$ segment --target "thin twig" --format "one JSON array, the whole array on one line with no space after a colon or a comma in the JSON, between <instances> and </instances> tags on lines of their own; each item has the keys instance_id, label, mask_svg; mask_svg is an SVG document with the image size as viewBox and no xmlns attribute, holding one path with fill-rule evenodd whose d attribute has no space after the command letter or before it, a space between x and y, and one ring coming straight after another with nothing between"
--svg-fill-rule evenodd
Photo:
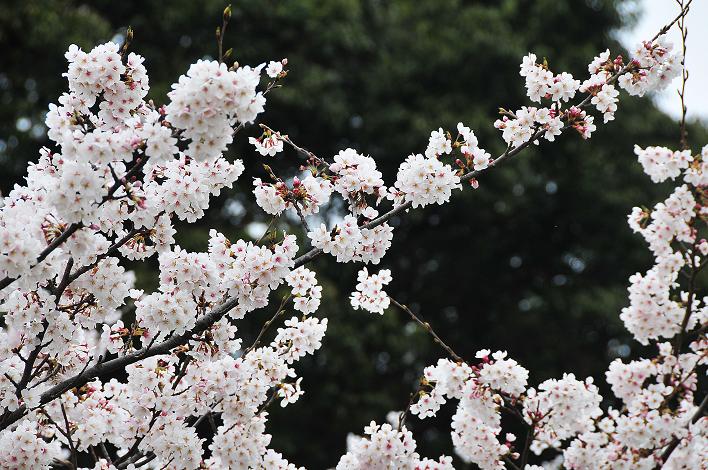
<instances>
[{"instance_id":1,"label":"thin twig","mask_svg":"<svg viewBox=\"0 0 708 470\"><path fill-rule=\"evenodd\" d=\"M452 348L445 343L435 332L429 323L424 321L412 312L409 307L400 303L390 296L388 296L392 303L393 303L405 312L409 314L409 316L432 336L435 342L442 346L455 361L459 363L465 363L464 359L452 350Z\"/></svg>"},{"instance_id":2,"label":"thin twig","mask_svg":"<svg viewBox=\"0 0 708 470\"><path fill-rule=\"evenodd\" d=\"M306 231L306 232L310 232L308 225L300 207L299 203L295 200L294 205L294 206L302 224Z\"/></svg>"},{"instance_id":3,"label":"thin twig","mask_svg":"<svg viewBox=\"0 0 708 470\"><path fill-rule=\"evenodd\" d=\"M73 442L71 429L64 405L63 403L60 403L60 406L66 427L66 435L70 449L71 453L71 462L75 470L77 467L77 451L75 446Z\"/></svg>"},{"instance_id":4,"label":"thin twig","mask_svg":"<svg viewBox=\"0 0 708 470\"><path fill-rule=\"evenodd\" d=\"M98 444L98 448L100 451L103 457L109 464L110 465L112 464L112 460L108 451L104 443L102 442Z\"/></svg>"},{"instance_id":5,"label":"thin twig","mask_svg":"<svg viewBox=\"0 0 708 470\"><path fill-rule=\"evenodd\" d=\"M217 28L217 34L219 63L224 63L223 42L223 38L225 34L227 26L229 22L231 15L231 5L228 5L223 12L222 20L222 24L221 28Z\"/></svg>"},{"instance_id":6,"label":"thin twig","mask_svg":"<svg viewBox=\"0 0 708 470\"><path fill-rule=\"evenodd\" d=\"M37 345L28 355L22 375L16 387L16 395L19 399L21 397L21 393L29 383L32 378L33 374L32 375L35 361L44 345L42 343L44 337L46 333L49 324L47 320L43 320L43 329L37 337L38 341Z\"/></svg>"},{"instance_id":7,"label":"thin twig","mask_svg":"<svg viewBox=\"0 0 708 470\"><path fill-rule=\"evenodd\" d=\"M59 306L58 305L62 294L71 281L69 280L72 267L73 267L74 261L73 257L70 257L67 262L63 275L59 284L56 288L54 293L55 297L55 305Z\"/></svg>"},{"instance_id":8,"label":"thin twig","mask_svg":"<svg viewBox=\"0 0 708 470\"><path fill-rule=\"evenodd\" d=\"M692 315L695 293L695 282L698 273L694 255L697 241L695 241L692 253L690 257L690 270L691 268L688 287L688 296L684 315L679 332L677 335L673 345L672 354L677 357L680 353L683 345L683 340L690 318Z\"/></svg>"},{"instance_id":9,"label":"thin twig","mask_svg":"<svg viewBox=\"0 0 708 470\"><path fill-rule=\"evenodd\" d=\"M672 21L661 28L655 35L650 42L654 42L658 37L666 33L677 22L687 14L691 4L693 0L688 0L688 1L679 14Z\"/></svg>"},{"instance_id":10,"label":"thin twig","mask_svg":"<svg viewBox=\"0 0 708 470\"><path fill-rule=\"evenodd\" d=\"M273 387L273 392L266 402L263 403L259 408L256 413L256 416L258 416L263 412L268 409L268 408L275 400L277 398L279 389L277 385Z\"/></svg>"},{"instance_id":11,"label":"thin twig","mask_svg":"<svg viewBox=\"0 0 708 470\"><path fill-rule=\"evenodd\" d=\"M157 457L153 452L149 452L143 456L146 459L138 462L139 459L136 459L135 463L135 467L139 468L147 464L153 460ZM125 465L126 468L129 465Z\"/></svg>"},{"instance_id":12,"label":"thin twig","mask_svg":"<svg viewBox=\"0 0 708 470\"><path fill-rule=\"evenodd\" d=\"M275 131L268 126L264 124L258 124L261 128L269 132L278 136L278 138L287 144L291 147L299 154L306 159L315 161L318 165L329 166L329 163L323 159L319 157L311 151L304 148L296 144L292 141L288 135L283 135Z\"/></svg>"},{"instance_id":13,"label":"thin twig","mask_svg":"<svg viewBox=\"0 0 708 470\"><path fill-rule=\"evenodd\" d=\"M139 446L145 438L152 428L160 415L160 411L153 410L153 414L149 423L148 429L143 435L137 436L133 444L127 453L115 460L115 465L118 465L124 462L135 454L138 450Z\"/></svg>"},{"instance_id":14,"label":"thin twig","mask_svg":"<svg viewBox=\"0 0 708 470\"><path fill-rule=\"evenodd\" d=\"M213 409L223 401L223 398L221 398L215 402L210 408L210 410L199 417L191 426L196 428L197 427L206 419L207 419L207 415L208 415L214 412Z\"/></svg>"},{"instance_id":15,"label":"thin twig","mask_svg":"<svg viewBox=\"0 0 708 470\"><path fill-rule=\"evenodd\" d=\"M404 425L411 408L414 403L416 399L420 394L423 389L425 382L425 378L426 377L422 376L419 381L418 386L415 392L411 393L408 403L404 411L401 412L399 416L398 431L401 431Z\"/></svg>"},{"instance_id":16,"label":"thin twig","mask_svg":"<svg viewBox=\"0 0 708 470\"><path fill-rule=\"evenodd\" d=\"M266 229L259 239L255 242L255 245L259 245L264 237L268 234L271 228L274 223L279 217L280 216L273 216L270 221Z\"/></svg>"},{"instance_id":17,"label":"thin twig","mask_svg":"<svg viewBox=\"0 0 708 470\"><path fill-rule=\"evenodd\" d=\"M686 123L687 108L685 99L686 85L689 75L686 65L686 55L688 30L685 23L686 19L687 7L684 9L684 0L677 0L683 14L678 21L678 25L681 33L682 45L682 59L681 63L682 67L682 78L681 87L678 93L680 98L681 108L680 133L680 142L681 150L687 150L689 147L688 143Z\"/></svg>"},{"instance_id":18,"label":"thin twig","mask_svg":"<svg viewBox=\"0 0 708 470\"><path fill-rule=\"evenodd\" d=\"M505 462L509 465L512 470L521 470L521 467L520 467L513 462L509 456L506 455L502 457Z\"/></svg>"},{"instance_id":19,"label":"thin twig","mask_svg":"<svg viewBox=\"0 0 708 470\"><path fill-rule=\"evenodd\" d=\"M245 356L257 347L266 331L267 331L273 322L284 312L284 308L289 299L293 296L289 294L283 298L278 308L273 316L269 320L265 322L256 338L251 346L250 346L243 351L243 356Z\"/></svg>"}]
</instances>

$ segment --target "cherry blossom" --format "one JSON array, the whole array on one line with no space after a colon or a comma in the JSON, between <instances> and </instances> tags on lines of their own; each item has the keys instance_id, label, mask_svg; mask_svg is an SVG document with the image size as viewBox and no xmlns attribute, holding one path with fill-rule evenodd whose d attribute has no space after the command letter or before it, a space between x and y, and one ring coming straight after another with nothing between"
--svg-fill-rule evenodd
<instances>
[{"instance_id":1,"label":"cherry blossom","mask_svg":"<svg viewBox=\"0 0 708 470\"><path fill-rule=\"evenodd\" d=\"M601 124L615 119L622 89L636 96L665 88L682 70L682 54L662 35L641 44L628 59L603 51L591 61L583 81L528 54L519 67L532 105L506 110L495 123L507 150L496 158L482 148L473 130L459 122L455 133L441 127L431 132L425 149L401 159L394 183L388 187L375 159L347 147L328 161L295 145L285 133L269 130L248 140L262 156L276 156L287 144L307 161L282 177L268 167L253 180L253 197L263 213L275 218L289 212L308 236L299 242L290 223L285 231L269 231L268 240L233 239L210 229L206 251L189 252L175 243L176 226L201 219L224 188L232 188L245 169L242 161L225 157L229 144L264 111L267 92L288 75L286 59L252 67L199 59L173 85L162 107L145 100L150 83L142 57L110 41L87 52L72 44L66 54L68 90L51 105L45 119L51 144L28 167L25 185L16 185L0 203L0 306L4 313L0 336L1 468L51 468L55 461L95 454L93 470L142 467L149 462L156 468L298 468L270 446L268 406L297 407L309 383L298 375L298 361L322 348L330 320L320 310L324 289L307 263L324 253L341 263L380 264L393 241L393 217L423 206L447 203L465 181L477 188L477 177L532 145L551 142L569 128L587 140ZM638 163L654 183L670 182L670 195L650 208L635 207L628 217L629 228L646 241L654 263L629 278L628 303L618 315L637 343L652 346L652 356L610 362L605 377L614 397L601 397L593 380L567 375L529 380L530 372L504 351L481 350L465 360L438 336L433 327L387 295L392 271L360 268L350 304L379 315L392 305L402 308L448 355L423 369L408 406L383 425L372 421L361 437L352 435L336 469L452 469L452 457L425 458L418 455L409 420L437 416L443 407L451 407L450 442L458 458L484 469L542 468L529 462L529 452L555 452L565 468L699 468L708 458L708 421L701 379L708 364L708 299L696 279L708 260L708 242L705 235L708 144L698 154L689 148L635 147ZM157 256L154 291L139 290L125 260L137 261ZM241 320L259 308L274 310L252 343L240 336ZM220 419L208 439L197 432L198 423L216 415ZM527 430L523 440L506 431L507 415ZM120 380L106 377L123 370ZM103 446L110 456L96 454Z\"/></svg>"},{"instance_id":2,"label":"cherry blossom","mask_svg":"<svg viewBox=\"0 0 708 470\"><path fill-rule=\"evenodd\" d=\"M383 288L392 281L391 271L387 269L380 270L377 274L369 275L368 270L364 268L358 272L356 290L350 297L350 302L353 308L357 309L361 308L372 313L378 313L383 315L384 311L390 305L390 300Z\"/></svg>"}]
</instances>

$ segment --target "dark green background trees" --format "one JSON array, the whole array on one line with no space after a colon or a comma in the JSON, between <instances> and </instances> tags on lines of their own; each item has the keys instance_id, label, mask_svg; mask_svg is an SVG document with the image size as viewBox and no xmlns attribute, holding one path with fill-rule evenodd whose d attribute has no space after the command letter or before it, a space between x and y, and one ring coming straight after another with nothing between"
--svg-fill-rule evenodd
<instances>
[{"instance_id":1,"label":"dark green background trees","mask_svg":"<svg viewBox=\"0 0 708 470\"><path fill-rule=\"evenodd\" d=\"M674 144L678 127L647 100L623 97L616 121L600 128L588 143L571 134L529 151L480 178L481 188L458 193L451 204L415 211L396 221L395 244L381 264L395 272L390 294L419 312L458 353L470 357L480 348L505 349L530 370L533 384L566 371L601 380L609 360L634 353L617 315L626 301L627 276L650 265L643 243L626 228L626 215L634 204L653 204L663 192L642 174L632 152L633 145ZM528 50L549 58L552 67L584 78L587 64L602 49L622 52L611 33L630 20L619 15L620 0L490 0L486 1L332 0L239 0L233 4L233 17L225 42L239 62L254 64L287 56L290 70L284 87L273 92L262 121L289 134L296 142L327 158L348 145L376 158L388 182L394 180L396 167L408 154L423 150L430 130L463 122L475 129L482 145L496 155L504 148L492 124L499 106L514 108L527 102L517 64ZM220 0L133 1L9 0L0 5L0 173L0 189L5 193L24 176L27 161L36 159L38 148L47 144L43 128L43 113L65 88L63 53L71 42L89 48L123 33L130 24L136 33L132 49L146 57L153 100L162 104L171 84L196 59L216 54L214 31L225 3ZM332 464L344 450L346 433L359 432L371 419L382 421L387 411L404 407L423 367L443 356L429 338L392 307L383 317L351 310L346 301L359 267L336 265L332 259L321 259L314 263L326 292L320 313L331 320L322 351L301 366L306 395L287 410L273 409L270 427L276 448L297 464L319 469ZM180 226L179 244L190 249L205 249L208 227L215 226L232 238L245 237L244 227L252 221L268 221L249 196L252 176L262 177L261 158L243 142L258 131L250 127L232 149L248 166L238 188L215 201L208 216L196 226ZM422 455L451 454L448 425L441 421L412 422ZM243 321L240 327L247 337L255 333L270 312L260 311ZM154 265L138 266L141 285L154 286ZM690 133L696 144L706 133L697 127ZM220 210L225 203L240 210ZM292 160L292 153L278 158Z\"/></svg>"}]
</instances>

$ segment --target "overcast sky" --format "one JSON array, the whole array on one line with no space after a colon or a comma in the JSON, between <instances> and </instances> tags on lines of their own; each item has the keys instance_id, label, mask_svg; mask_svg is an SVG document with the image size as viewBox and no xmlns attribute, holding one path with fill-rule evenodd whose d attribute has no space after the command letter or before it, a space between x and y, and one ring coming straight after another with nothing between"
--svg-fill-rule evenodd
<instances>
[{"instance_id":1,"label":"overcast sky","mask_svg":"<svg viewBox=\"0 0 708 470\"><path fill-rule=\"evenodd\" d=\"M708 50L706 46L708 42L708 0L693 0L686 23L688 28L686 63L690 75L687 84L686 96L689 118L699 118L708 123ZM619 37L628 49L633 50L636 45L643 40L651 39L662 26L672 20L680 10L675 0L637 0L635 9L639 10L640 16L639 21L635 27L630 30L621 31ZM660 108L672 116L680 116L680 103L676 92L681 80L679 76L667 89L656 97L656 101ZM668 33L676 48L680 47L680 36L678 28L674 28Z\"/></svg>"}]
</instances>

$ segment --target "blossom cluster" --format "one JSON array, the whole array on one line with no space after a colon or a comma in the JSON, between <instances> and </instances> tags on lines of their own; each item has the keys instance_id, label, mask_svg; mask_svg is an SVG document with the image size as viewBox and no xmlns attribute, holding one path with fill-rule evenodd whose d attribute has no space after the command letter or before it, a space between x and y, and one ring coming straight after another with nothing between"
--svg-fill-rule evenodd
<instances>
[{"instance_id":1,"label":"blossom cluster","mask_svg":"<svg viewBox=\"0 0 708 470\"><path fill-rule=\"evenodd\" d=\"M259 138L251 137L249 138L249 142L254 146L257 152L263 156L275 156L277 153L282 152L284 147L283 140L279 133L270 133L269 135L265 135Z\"/></svg>"},{"instance_id":2,"label":"blossom cluster","mask_svg":"<svg viewBox=\"0 0 708 470\"><path fill-rule=\"evenodd\" d=\"M649 175L654 183L659 183L669 179L674 179L680 175L682 171L688 168L693 159L690 150L677 151L673 151L665 147L656 147L650 146L643 149L635 144L634 151L645 173Z\"/></svg>"},{"instance_id":3,"label":"blossom cluster","mask_svg":"<svg viewBox=\"0 0 708 470\"><path fill-rule=\"evenodd\" d=\"M318 213L320 206L328 202L333 191L333 186L328 180L309 174L302 181L297 177L293 178L291 187L281 181L274 183L265 183L259 178L254 179L254 193L257 205L267 213L273 215L279 215L289 208L295 212L299 211L304 216Z\"/></svg>"},{"instance_id":4,"label":"blossom cluster","mask_svg":"<svg viewBox=\"0 0 708 470\"><path fill-rule=\"evenodd\" d=\"M594 425L593 420L601 415L602 411L599 406L602 398L599 393L591 378L581 381L577 380L573 374L565 374L561 380L551 379L547 380L540 384L537 389L532 389L528 391L524 407L528 421L536 423L535 428L536 435L532 446L534 451L539 453L547 446L559 447L563 440L593 429Z\"/></svg>"},{"instance_id":5,"label":"blossom cluster","mask_svg":"<svg viewBox=\"0 0 708 470\"><path fill-rule=\"evenodd\" d=\"M377 168L375 160L370 157L359 154L353 149L349 148L341 151L333 158L334 162L329 165L329 169L335 176L334 185L334 189L345 198L352 199L356 194L360 193L378 196L385 190L384 182L381 173Z\"/></svg>"},{"instance_id":6,"label":"blossom cluster","mask_svg":"<svg viewBox=\"0 0 708 470\"><path fill-rule=\"evenodd\" d=\"M313 246L320 249L325 253L332 254L340 262L346 262L357 261L367 263L378 264L392 243L393 229L389 224L385 223L372 228L362 228L357 223L357 219L352 215L348 215L332 230L328 230L324 222L307 234Z\"/></svg>"},{"instance_id":7,"label":"blossom cluster","mask_svg":"<svg viewBox=\"0 0 708 470\"><path fill-rule=\"evenodd\" d=\"M492 164L491 155L479 146L478 140L474 133L471 129L460 122L457 126L458 133L461 139L460 148L461 153L467 158L467 167L471 167L476 171L480 171L484 170Z\"/></svg>"},{"instance_id":8,"label":"blossom cluster","mask_svg":"<svg viewBox=\"0 0 708 470\"><path fill-rule=\"evenodd\" d=\"M442 204L449 201L453 189L461 189L460 181L454 170L448 165L433 157L425 157L419 153L408 157L399 167L395 184L396 194L403 194L403 202L411 202L413 208L422 207L431 204Z\"/></svg>"},{"instance_id":9,"label":"blossom cluster","mask_svg":"<svg viewBox=\"0 0 708 470\"><path fill-rule=\"evenodd\" d=\"M581 432L567 446L563 453L566 468L612 468L623 467L654 469L659 463L665 468L700 468L708 458L708 420L696 402L700 371L708 364L708 343L702 334L688 341L688 351L681 351L683 335L708 322L705 300L698 297L693 285L681 282L681 273L692 279L704 264L708 245L698 234L704 226L706 180L704 170L708 147L704 147L700 155L695 155L689 150L674 151L661 147L634 148L639 162L654 183L677 179L675 188L666 200L655 205L652 210L635 207L628 218L630 227L645 238L655 259L654 264L647 272L632 274L628 290L630 304L622 310L620 318L637 341L646 345L654 341L659 353L653 358L641 358L625 363L618 359L610 364L605 377L613 393L623 404L622 409L610 409L601 417L598 398L593 384L577 384L543 383L545 389L530 400L543 414L542 394L565 394L575 388L563 415L596 415L594 426L583 428L583 424L571 421L549 433L543 428L557 419L558 413L552 412L540 420L539 440L532 445L538 450L563 438L565 431ZM658 80L641 76L637 86ZM578 396L585 396L584 409L578 409ZM673 340L661 344L662 339ZM669 58L666 67L672 66Z\"/></svg>"},{"instance_id":10,"label":"blossom cluster","mask_svg":"<svg viewBox=\"0 0 708 470\"><path fill-rule=\"evenodd\" d=\"M75 45L71 45L65 56L69 63L68 71L66 75L71 94L62 96L65 101L71 100L81 112L94 106L99 95L102 97L98 117L107 128L122 124L131 117L131 111L139 106L149 90L147 73L143 64L144 58L131 52L123 62L118 44L110 42L97 46L87 53Z\"/></svg>"},{"instance_id":11,"label":"blossom cluster","mask_svg":"<svg viewBox=\"0 0 708 470\"><path fill-rule=\"evenodd\" d=\"M257 92L262 66L254 68L246 66L230 71L225 63L201 60L190 66L186 75L181 76L168 95L171 101L165 108L166 118L173 126L183 131L184 137L190 140L186 155L199 159L216 157L233 141L233 127L236 122L248 123L254 120L264 109L265 97L261 92Z\"/></svg>"},{"instance_id":12,"label":"blossom cluster","mask_svg":"<svg viewBox=\"0 0 708 470\"><path fill-rule=\"evenodd\" d=\"M632 61L633 68L619 77L619 85L632 95L642 96L648 92L665 89L682 71L682 55L678 52L673 52L674 46L663 33L655 41L644 41L635 48Z\"/></svg>"},{"instance_id":13,"label":"blossom cluster","mask_svg":"<svg viewBox=\"0 0 708 470\"><path fill-rule=\"evenodd\" d=\"M519 147L532 139L538 132L543 131L541 135L548 141L554 141L556 136L561 134L564 124L556 109L529 107L524 106L511 116L504 116L495 122L495 127L501 130L504 141L511 147ZM572 114L582 136L587 139L595 129L593 116L588 116L585 112L573 107L567 111Z\"/></svg>"},{"instance_id":14,"label":"blossom cluster","mask_svg":"<svg viewBox=\"0 0 708 470\"><path fill-rule=\"evenodd\" d=\"M539 137L552 141L561 133L564 127L572 127L585 139L589 138L596 128L594 117L581 108L573 105L563 109L564 104L573 99L578 92L587 94L589 101L602 115L605 123L614 119L619 93L614 84L618 82L619 86L633 95L640 95L665 88L681 71L681 54L672 53L673 47L664 34L655 40L642 43L636 50L633 58L626 64L621 56L611 59L609 49L595 57L588 66L589 78L582 82L566 72L555 74L550 70L546 61L538 64L536 54L530 53L524 58L520 67L520 75L525 78L527 94L531 101L541 103L545 100L550 102L549 107L523 107L514 113L505 111L502 119L496 121L495 127L501 130L504 141L511 147L518 147Z\"/></svg>"},{"instance_id":15,"label":"blossom cluster","mask_svg":"<svg viewBox=\"0 0 708 470\"><path fill-rule=\"evenodd\" d=\"M335 470L362 470L366 469L377 470L399 469L414 470L453 470L451 457L442 456L436 461L426 458L422 459L415 451L416 443L411 432L404 427L397 429L388 423L380 425L373 421L365 427L364 432L367 437L351 439L348 445L348 451L338 462Z\"/></svg>"},{"instance_id":16,"label":"blossom cluster","mask_svg":"<svg viewBox=\"0 0 708 470\"><path fill-rule=\"evenodd\" d=\"M307 233L313 246L335 256L338 262L362 261L377 263L390 244L388 230L376 235L383 241L383 249L375 248L378 252L374 255L365 254L371 246L361 246L360 240L368 229L360 226L355 219L361 217L372 221L379 213L378 206L383 199L389 199L396 205L408 204L414 208L448 202L454 189L460 189L464 169L470 172L464 175L475 188L479 183L472 176L493 164L492 156L479 146L473 131L459 122L457 127L458 137L453 141L450 133L441 128L432 131L424 153L410 155L399 166L395 183L387 189L373 157L365 156L350 148L340 151L329 164L320 159L315 162L316 170L303 181L295 178L290 186L277 177L275 183L266 183L257 178L254 182L257 202L268 214L279 215L288 208L296 209L301 217L318 213L321 206L336 192L348 203L350 214L330 232L324 224ZM521 63L520 74L525 78L528 97L535 102L551 101L547 107L523 106L515 112L504 111L502 118L495 122L509 148L517 148L542 138L552 142L567 127L573 128L586 140L596 130L595 117L583 109L585 102L576 105L566 104L580 92L588 94L586 100L602 113L605 122L614 119L619 95L613 84L621 72L634 71L645 64L651 74L668 67L671 62L668 45L662 37L655 44L653 63L642 51L643 59L635 59L625 67L621 58L610 60L608 51L594 58L588 68L591 77L582 82L566 72L552 74L546 62L538 64L536 54L528 54ZM283 139L281 135L266 128L267 132L259 138L249 139L261 155L274 155L282 149ZM461 170L456 170L444 159L451 158L457 148L461 157L453 160ZM644 84L647 90L658 88L659 82L651 81Z\"/></svg>"},{"instance_id":17,"label":"blossom cluster","mask_svg":"<svg viewBox=\"0 0 708 470\"><path fill-rule=\"evenodd\" d=\"M390 299L383 288L392 281L391 271L387 269L380 270L377 274L369 275L368 270L364 268L358 272L356 290L350 296L350 303L355 310L361 308L372 313L378 313L383 315L384 311L390 305Z\"/></svg>"},{"instance_id":18,"label":"blossom cluster","mask_svg":"<svg viewBox=\"0 0 708 470\"><path fill-rule=\"evenodd\" d=\"M305 314L310 314L315 312L319 307L322 295L322 286L318 285L315 273L307 268L303 267L299 267L289 273L285 280L292 289L292 295L295 296L294 303L294 308Z\"/></svg>"},{"instance_id":19,"label":"blossom cluster","mask_svg":"<svg viewBox=\"0 0 708 470\"><path fill-rule=\"evenodd\" d=\"M580 81L575 79L572 74L565 72L555 75L548 68L546 64L538 64L536 55L531 53L524 57L523 61L520 68L520 75L525 78L525 83L528 97L535 102L540 103L542 98L556 102L561 101L567 102L574 97L576 92L580 86Z\"/></svg>"},{"instance_id":20,"label":"blossom cluster","mask_svg":"<svg viewBox=\"0 0 708 470\"><path fill-rule=\"evenodd\" d=\"M665 463L667 468L700 468L707 458L708 420L695 402L699 381L699 369L708 365L708 342L701 335L689 345L689 352L676 354L674 343L658 343L659 353L655 359L641 359L627 363L617 360L610 364L606 377L616 397L624 403L622 411L611 408L604 414L600 406L602 399L591 378L581 381L571 374L545 381L535 388L527 388L528 372L504 352L479 351L475 357L481 361L474 366L445 359L425 369L416 400L410 407L410 413L422 418L434 416L450 398L459 400L452 422L452 441L456 452L463 460L472 462L484 469L504 468L503 458L519 459L514 436L509 434L501 441L501 412L518 406L517 415L522 417L531 431L530 450L539 454L548 448L561 450L560 458L567 468L654 468L667 448L672 451ZM645 273L630 276L629 304L619 316L638 342L644 344L664 338L669 339L708 323L706 300L681 285L679 274L694 276L703 266L708 255L708 243L697 235L705 213L705 159L708 155L707 145L699 155L662 148L634 149L647 174L656 182L683 177L669 197L651 210L635 208L629 218L630 227L645 238L655 258L655 265ZM367 272L363 270L360 281L371 282Z\"/></svg>"},{"instance_id":21,"label":"blossom cluster","mask_svg":"<svg viewBox=\"0 0 708 470\"><path fill-rule=\"evenodd\" d=\"M702 257L708 254L708 244L698 239L694 221L703 211L698 194L688 183L677 187L665 201L657 204L651 212L635 207L629 217L630 226L644 237L656 259L656 264L644 274L637 273L630 277L629 297L630 305L623 310L620 317L639 342L645 344L660 337L670 338L679 333L686 310L685 304L688 292L680 293L678 299L673 295L681 269L698 266ZM638 151L639 159L648 174L658 181L674 177L665 173L668 163L650 162L646 152ZM701 315L689 315L683 328L691 328L702 320ZM692 247L687 252L677 247L677 243ZM687 162L693 159L682 152L681 158ZM698 307L699 300L695 299L689 307ZM702 169L700 165L693 169L694 174ZM658 152L666 156L664 151L657 150L651 153Z\"/></svg>"},{"instance_id":22,"label":"blossom cluster","mask_svg":"<svg viewBox=\"0 0 708 470\"><path fill-rule=\"evenodd\" d=\"M497 439L501 429L501 417L500 410L502 389L494 388L499 385L520 393L525 389L528 372L513 361L505 360L506 352L497 352L490 356L490 351L482 350L477 353L477 358L481 360L481 364L473 367L463 363L456 363L443 358L434 366L427 367L424 372L424 381L432 388L428 391L423 390L418 401L411 409L411 413L424 417L434 416L447 399L459 399L456 411L452 419L452 441L456 452L465 462L472 462L483 469L492 469L503 468L502 458L511 452L511 448Z\"/></svg>"}]
</instances>

